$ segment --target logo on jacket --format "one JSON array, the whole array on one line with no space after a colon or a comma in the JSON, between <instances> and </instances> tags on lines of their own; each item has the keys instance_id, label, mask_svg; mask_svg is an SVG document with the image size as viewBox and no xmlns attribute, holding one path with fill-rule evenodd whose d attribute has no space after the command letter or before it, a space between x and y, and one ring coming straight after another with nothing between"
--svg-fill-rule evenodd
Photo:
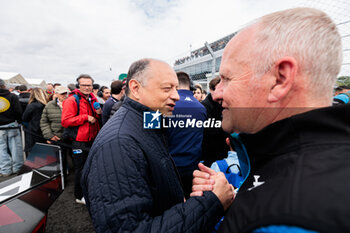
<instances>
[{"instance_id":1,"label":"logo on jacket","mask_svg":"<svg viewBox=\"0 0 350 233\"><path fill-rule=\"evenodd\" d=\"M185 96L187 97L183 100L186 101L191 101L192 103L192 99L188 96Z\"/></svg>"},{"instance_id":2,"label":"logo on jacket","mask_svg":"<svg viewBox=\"0 0 350 233\"><path fill-rule=\"evenodd\" d=\"M4 112L8 110L10 107L10 103L6 98L2 97L0 97L0 112Z\"/></svg>"},{"instance_id":3,"label":"logo on jacket","mask_svg":"<svg viewBox=\"0 0 350 233\"><path fill-rule=\"evenodd\" d=\"M261 177L258 175L254 175L255 182L254 180L253 185L253 187L249 188L248 187L248 191L250 191L255 188L265 183L265 181L260 181L259 183L258 179Z\"/></svg>"},{"instance_id":4,"label":"logo on jacket","mask_svg":"<svg viewBox=\"0 0 350 233\"><path fill-rule=\"evenodd\" d=\"M160 129L161 127L161 114L158 109L155 113L155 111L145 112L143 114L143 128L146 129Z\"/></svg>"}]
</instances>

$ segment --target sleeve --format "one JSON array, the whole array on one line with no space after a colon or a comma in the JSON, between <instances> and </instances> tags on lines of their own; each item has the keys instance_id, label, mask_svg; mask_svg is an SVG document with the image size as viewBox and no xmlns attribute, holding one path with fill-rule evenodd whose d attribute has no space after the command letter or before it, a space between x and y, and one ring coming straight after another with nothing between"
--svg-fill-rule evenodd
<instances>
[{"instance_id":1,"label":"sleeve","mask_svg":"<svg viewBox=\"0 0 350 233\"><path fill-rule=\"evenodd\" d=\"M43 111L40 122L40 126L43 136L47 139L51 139L54 135L51 129L50 124L49 118L48 115L48 107L46 106Z\"/></svg>"},{"instance_id":2,"label":"sleeve","mask_svg":"<svg viewBox=\"0 0 350 233\"><path fill-rule=\"evenodd\" d=\"M61 123L64 128L72 127L81 125L88 120L88 114L81 114L77 115L77 104L75 98L72 96L71 96L63 102L62 114Z\"/></svg>"},{"instance_id":3,"label":"sleeve","mask_svg":"<svg viewBox=\"0 0 350 233\"><path fill-rule=\"evenodd\" d=\"M91 151L83 172L82 181L83 192L95 227L96 232L167 232L203 232L212 231L215 225L220 219L224 213L223 208L218 198L211 192L205 192L202 197L194 197L190 198L184 203L180 203L176 204L159 216L152 216L153 200L147 178L147 164L142 154L141 149L125 141L121 142L106 143L102 146L98 145Z\"/></svg>"}]
</instances>

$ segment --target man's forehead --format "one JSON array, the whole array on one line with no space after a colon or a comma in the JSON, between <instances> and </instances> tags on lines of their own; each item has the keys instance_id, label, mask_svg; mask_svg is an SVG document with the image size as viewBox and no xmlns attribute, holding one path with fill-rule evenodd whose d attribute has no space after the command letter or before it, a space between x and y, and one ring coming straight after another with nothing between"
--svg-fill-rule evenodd
<instances>
[{"instance_id":1,"label":"man's forehead","mask_svg":"<svg viewBox=\"0 0 350 233\"><path fill-rule=\"evenodd\" d=\"M92 80L88 78L82 78L79 80L81 84L81 82L88 83L92 83Z\"/></svg>"}]
</instances>

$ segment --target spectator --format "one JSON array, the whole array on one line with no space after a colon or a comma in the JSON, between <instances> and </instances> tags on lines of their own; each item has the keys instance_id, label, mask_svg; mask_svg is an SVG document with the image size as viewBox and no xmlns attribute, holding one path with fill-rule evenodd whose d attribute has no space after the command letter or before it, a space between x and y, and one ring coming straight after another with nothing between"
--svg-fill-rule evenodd
<instances>
[{"instance_id":1,"label":"spectator","mask_svg":"<svg viewBox=\"0 0 350 233\"><path fill-rule=\"evenodd\" d=\"M127 78L124 78L122 82L122 89L124 90L124 94L121 98L119 102L113 104L112 108L111 109L109 118L111 118L119 109L121 107L125 97L125 92L127 84Z\"/></svg>"},{"instance_id":2,"label":"spectator","mask_svg":"<svg viewBox=\"0 0 350 233\"><path fill-rule=\"evenodd\" d=\"M19 171L23 164L23 155L21 135L18 124L21 120L22 111L21 106L16 95L9 92L6 88L4 80L0 79L0 176L8 176Z\"/></svg>"},{"instance_id":3,"label":"spectator","mask_svg":"<svg viewBox=\"0 0 350 233\"><path fill-rule=\"evenodd\" d=\"M29 93L26 85L20 85L18 89L19 93L20 93L18 97L19 97L19 101L21 105L23 111L25 111L26 107L28 104L30 96L30 93Z\"/></svg>"},{"instance_id":4,"label":"spectator","mask_svg":"<svg viewBox=\"0 0 350 233\"><path fill-rule=\"evenodd\" d=\"M194 97L200 102L202 101L202 97L203 93L202 88L200 85L196 84L195 86Z\"/></svg>"},{"instance_id":5,"label":"spectator","mask_svg":"<svg viewBox=\"0 0 350 233\"><path fill-rule=\"evenodd\" d=\"M295 8L266 15L238 33L228 44L224 50L220 71L221 80L216 89L214 99L222 101L223 111L222 128L229 133L240 132L239 136L234 134L233 142L238 155L241 173L245 180L239 189L236 199L226 215L218 232L240 232L244 231L261 232L349 232L350 200L348 180L350 173L349 167L350 131L350 113L348 104L331 107L334 86L342 63L342 55L341 38L336 26L324 12L309 8ZM198 175L204 175L196 170L193 189L203 188L205 183ZM212 171L200 165L200 168L214 175ZM248 174L248 164L250 164L250 173Z\"/></svg>"},{"instance_id":6,"label":"spectator","mask_svg":"<svg viewBox=\"0 0 350 233\"><path fill-rule=\"evenodd\" d=\"M233 198L232 187L227 182L223 175L214 176L215 183L213 192L206 192L203 197L193 197L184 202L184 196L175 166L167 150L164 132L159 129L143 129L143 115L150 111L158 111L148 115L158 122L161 114L170 115L179 96L176 90L178 82L175 72L168 64L154 59L143 59L133 63L130 68L127 77L129 81L124 102L117 114L110 119L102 129L92 147L83 172L82 184L88 207L96 232L210 232Z\"/></svg>"},{"instance_id":7,"label":"spectator","mask_svg":"<svg viewBox=\"0 0 350 233\"><path fill-rule=\"evenodd\" d=\"M228 152L229 148L225 142L229 134L224 132L222 128L205 128L204 130L202 147L204 164L207 166L211 166L211 164L217 160L220 160L226 157ZM216 88L220 81L220 77L218 76L213 79L209 82L209 86L210 92L205 99L201 102L206 109L208 119L214 119L222 122L222 112L223 108L219 103L213 100L214 93Z\"/></svg>"},{"instance_id":8,"label":"spectator","mask_svg":"<svg viewBox=\"0 0 350 233\"><path fill-rule=\"evenodd\" d=\"M48 97L49 102L51 100L52 100L54 93L54 85L52 83L48 83L47 85L46 92L46 93Z\"/></svg>"},{"instance_id":9,"label":"spectator","mask_svg":"<svg viewBox=\"0 0 350 233\"><path fill-rule=\"evenodd\" d=\"M71 83L69 84L67 85L69 86L67 86L69 90L69 92L71 92L76 89L75 84Z\"/></svg>"},{"instance_id":10,"label":"spectator","mask_svg":"<svg viewBox=\"0 0 350 233\"><path fill-rule=\"evenodd\" d=\"M46 105L43 111L40 123L40 127L42 131L44 138L48 140L56 141L60 140L61 137L63 133L63 129L64 129L61 124L62 104L64 100L68 97L68 93L69 91L66 87L62 86L57 86L54 90L57 97ZM46 141L50 144L52 142L48 141Z\"/></svg>"},{"instance_id":11,"label":"spectator","mask_svg":"<svg viewBox=\"0 0 350 233\"><path fill-rule=\"evenodd\" d=\"M193 171L198 168L197 166L202 158L203 127L187 128L179 127L177 123L177 127L169 127L168 132L168 138L169 152L172 157L179 172L184 192L186 198L189 198L192 188ZM193 94L190 90L190 78L188 74L184 72L178 72L177 75L179 83L178 93L181 99L177 102L173 112L174 117L169 119L173 122L187 121L187 119L205 122L207 117L205 108L198 100L194 98ZM178 117L182 115L187 117Z\"/></svg>"},{"instance_id":12,"label":"spectator","mask_svg":"<svg viewBox=\"0 0 350 233\"><path fill-rule=\"evenodd\" d=\"M62 141L62 136L64 129L61 124L62 106L63 101L68 97L68 88L61 86L56 86L55 91L56 98L48 103L45 107L42 114L40 122L40 126L42 133L48 144L52 144L54 142L58 142ZM66 148L62 148L62 155L63 161L64 171L66 171L66 161L67 153Z\"/></svg>"},{"instance_id":13,"label":"spectator","mask_svg":"<svg viewBox=\"0 0 350 233\"><path fill-rule=\"evenodd\" d=\"M40 127L40 121L43 110L47 103L47 96L45 92L40 88L33 88L31 92L29 101L27 106L23 114L22 119L26 123L25 144L25 151L26 153L30 152L32 148L36 142L44 142L42 134Z\"/></svg>"},{"instance_id":14,"label":"spectator","mask_svg":"<svg viewBox=\"0 0 350 233\"><path fill-rule=\"evenodd\" d=\"M92 91L95 97L98 97L98 93L100 88L100 85L98 84L93 84L93 91Z\"/></svg>"},{"instance_id":15,"label":"spectator","mask_svg":"<svg viewBox=\"0 0 350 233\"><path fill-rule=\"evenodd\" d=\"M95 110L94 104L98 101L92 93L93 84L93 80L91 76L83 74L77 78L77 82L79 89L74 90L71 96L64 101L63 105L61 122L63 127L69 128L70 136L73 140L72 144L73 148L73 161L75 172L75 178L74 193L77 203L81 204L85 204L85 199L84 199L80 184L81 173L91 146L100 129L99 121L102 110Z\"/></svg>"},{"instance_id":16,"label":"spectator","mask_svg":"<svg viewBox=\"0 0 350 233\"><path fill-rule=\"evenodd\" d=\"M104 125L108 120L109 119L111 110L114 104L120 101L120 100L124 95L124 89L122 89L123 85L123 84L121 80L118 80L111 83L111 94L112 94L109 98L105 103L103 108L102 119L102 124Z\"/></svg>"},{"instance_id":17,"label":"spectator","mask_svg":"<svg viewBox=\"0 0 350 233\"><path fill-rule=\"evenodd\" d=\"M104 106L104 105L106 101L110 96L110 91L107 86L102 86L99 90L97 94L97 95L98 102L102 105L100 106Z\"/></svg>"}]
</instances>

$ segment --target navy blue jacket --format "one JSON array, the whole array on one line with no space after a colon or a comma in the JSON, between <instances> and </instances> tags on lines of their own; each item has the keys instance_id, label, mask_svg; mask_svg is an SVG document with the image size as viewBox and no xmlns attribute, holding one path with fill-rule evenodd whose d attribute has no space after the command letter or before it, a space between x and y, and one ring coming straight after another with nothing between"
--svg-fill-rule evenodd
<instances>
[{"instance_id":1,"label":"navy blue jacket","mask_svg":"<svg viewBox=\"0 0 350 233\"><path fill-rule=\"evenodd\" d=\"M168 131L169 153L173 158L176 165L180 173L196 169L198 164L202 158L202 152L203 128L180 127L170 127ZM173 112L173 117L165 118L169 120L167 125L169 125L171 120L172 122L187 121L193 119L199 120L204 122L206 119L206 109L198 100L194 98L193 93L189 90L178 90L178 93L181 99L177 102ZM178 115L186 116L190 117L182 117Z\"/></svg>"},{"instance_id":2,"label":"navy blue jacket","mask_svg":"<svg viewBox=\"0 0 350 233\"><path fill-rule=\"evenodd\" d=\"M102 115L102 125L103 125L108 121L110 117L110 113L112 108L114 104L118 102L118 100L112 96L110 96L108 100L105 103L102 110L103 110Z\"/></svg>"},{"instance_id":3,"label":"navy blue jacket","mask_svg":"<svg viewBox=\"0 0 350 233\"><path fill-rule=\"evenodd\" d=\"M122 106L112 117L100 131L91 149L83 171L81 183L84 195L96 232L206 232L210 232L223 214L223 208L218 198L211 192L205 192L203 197L190 198L184 203L184 196L175 166L167 150L165 134L162 129L143 129L143 112L150 109L131 99L126 97Z\"/></svg>"}]
</instances>

